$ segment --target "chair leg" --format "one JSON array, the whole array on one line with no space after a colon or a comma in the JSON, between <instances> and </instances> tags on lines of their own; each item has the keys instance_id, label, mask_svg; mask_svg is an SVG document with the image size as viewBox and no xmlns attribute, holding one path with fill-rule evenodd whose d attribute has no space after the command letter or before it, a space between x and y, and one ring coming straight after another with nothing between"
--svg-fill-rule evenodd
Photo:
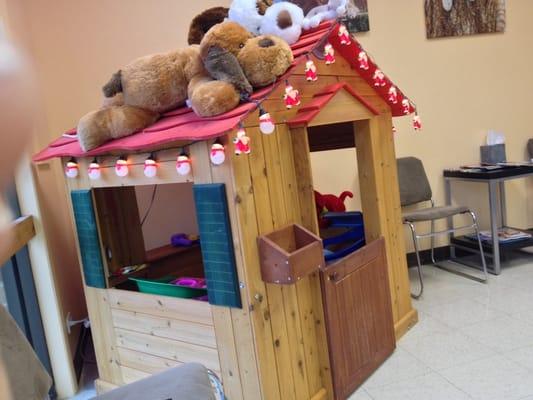
<instances>
[{"instance_id":1,"label":"chair leg","mask_svg":"<svg viewBox=\"0 0 533 400\"><path fill-rule=\"evenodd\" d=\"M416 294L411 293L411 297L414 299L419 299L422 295L424 290L424 286L423 281L421 269L421 262L418 245L418 241L415 229L413 224L409 222L407 224L410 228L412 235L415 251L417 262L417 268L420 285L420 289L418 293Z\"/></svg>"},{"instance_id":2,"label":"chair leg","mask_svg":"<svg viewBox=\"0 0 533 400\"><path fill-rule=\"evenodd\" d=\"M484 253L482 243L479 232L479 226L478 228L477 218L474 212L470 211L469 212L472 218L475 231L479 247L482 266L484 275L484 279L483 282L487 282L488 280L488 275L486 262Z\"/></svg>"},{"instance_id":3,"label":"chair leg","mask_svg":"<svg viewBox=\"0 0 533 400\"><path fill-rule=\"evenodd\" d=\"M216 373L209 369L207 371L210 382L214 389L216 398L218 400L227 400L227 398L225 395L223 388L222 382L221 380Z\"/></svg>"},{"instance_id":4,"label":"chair leg","mask_svg":"<svg viewBox=\"0 0 533 400\"><path fill-rule=\"evenodd\" d=\"M433 220L431 220L431 236L430 240L431 244L431 260L433 264L436 264L437 263L435 257L434 249L435 247L435 238L434 234L435 228L435 221Z\"/></svg>"}]
</instances>

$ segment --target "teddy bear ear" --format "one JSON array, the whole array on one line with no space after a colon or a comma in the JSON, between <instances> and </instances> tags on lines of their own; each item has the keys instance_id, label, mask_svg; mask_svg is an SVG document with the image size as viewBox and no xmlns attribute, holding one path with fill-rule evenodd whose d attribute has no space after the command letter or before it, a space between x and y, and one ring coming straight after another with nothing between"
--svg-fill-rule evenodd
<instances>
[{"instance_id":1,"label":"teddy bear ear","mask_svg":"<svg viewBox=\"0 0 533 400\"><path fill-rule=\"evenodd\" d=\"M192 21L189 29L188 40L188 45L199 44L204 36L211 27L218 24L223 22L228 17L229 9L225 7L214 7L204 11L195 17Z\"/></svg>"}]
</instances>

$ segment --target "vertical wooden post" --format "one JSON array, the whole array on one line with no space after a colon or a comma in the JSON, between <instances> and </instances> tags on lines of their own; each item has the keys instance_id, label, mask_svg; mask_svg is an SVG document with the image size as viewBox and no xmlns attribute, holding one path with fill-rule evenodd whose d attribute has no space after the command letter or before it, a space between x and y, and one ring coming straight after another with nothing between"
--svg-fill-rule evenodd
<instances>
[{"instance_id":1,"label":"vertical wooden post","mask_svg":"<svg viewBox=\"0 0 533 400\"><path fill-rule=\"evenodd\" d=\"M365 234L368 242L383 236L385 240L389 270L389 279L395 327L396 337L401 337L417 320L417 312L411 306L410 291L403 236L396 163L392 131L392 118L390 114L385 113L367 120L356 121L354 124L362 207L365 221Z\"/></svg>"},{"instance_id":2,"label":"vertical wooden post","mask_svg":"<svg viewBox=\"0 0 533 400\"><path fill-rule=\"evenodd\" d=\"M292 149L294 157L294 166L297 182L297 189L301 214L301 224L311 231L318 234L318 224L314 197L314 193L308 136L306 127L291 129ZM311 291L314 295L312 300L314 313L314 317L316 322L316 332L317 342L325 345L318 349L320 362L320 371L322 383L327 392L327 398L332 398L333 394L333 388L329 355L327 343L327 335L324 320L324 313L320 280L319 273L314 273L309 276L309 284Z\"/></svg>"},{"instance_id":3,"label":"vertical wooden post","mask_svg":"<svg viewBox=\"0 0 533 400\"><path fill-rule=\"evenodd\" d=\"M235 399L244 399L242 391L241 377L237 352L237 345L233 330L233 322L230 308L212 305L211 307L215 329L222 379L227 396ZM209 157L209 149L206 142L201 142L195 144L190 147L191 156L194 160L195 169L194 174L196 184L203 183L212 183L213 179Z\"/></svg>"}]
</instances>

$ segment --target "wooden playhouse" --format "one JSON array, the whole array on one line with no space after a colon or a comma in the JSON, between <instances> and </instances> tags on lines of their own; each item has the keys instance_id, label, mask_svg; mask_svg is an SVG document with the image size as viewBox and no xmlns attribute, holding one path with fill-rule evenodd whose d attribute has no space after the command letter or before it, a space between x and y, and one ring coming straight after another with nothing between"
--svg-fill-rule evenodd
<instances>
[{"instance_id":1,"label":"wooden playhouse","mask_svg":"<svg viewBox=\"0 0 533 400\"><path fill-rule=\"evenodd\" d=\"M398 339L418 320L411 303L401 218L393 136L392 117L414 113L412 103L386 78L353 38L349 44L341 43L338 24L326 24L306 33L293 47L296 62L278 83L252 95L276 122L273 134L261 134L257 102L246 103L223 116L200 119L189 108L176 109L142 132L109 143L83 154L75 137L63 136L33 158L37 162L60 156L71 172L66 180L71 199L99 373L97 387L101 392L185 362L199 362L221 375L228 399L345 399L393 350ZM350 147L356 147L367 246L327 266L322 256L313 191L310 152ZM201 244L180 248L164 245L146 250L135 190L146 185L164 186L174 184L180 192L194 192L194 203ZM137 292L128 277L158 278L169 273L206 278L209 302ZM251 154L235 155L232 142L240 125L251 140ZM283 97L286 81L300 92L301 104L288 110ZM176 173L177 155L188 154L192 171L184 176ZM335 51L336 63L326 66L323 57L324 45L329 42ZM318 80L306 80L306 64L310 59L316 65ZM177 211L182 201L169 199L158 211ZM216 166L209 157L221 151L219 143L225 146L225 161ZM156 174L143 174L149 156L156 161ZM115 172L119 158L126 168L129 174L120 178ZM143 269L123 270L129 266L143 264Z\"/></svg>"}]
</instances>

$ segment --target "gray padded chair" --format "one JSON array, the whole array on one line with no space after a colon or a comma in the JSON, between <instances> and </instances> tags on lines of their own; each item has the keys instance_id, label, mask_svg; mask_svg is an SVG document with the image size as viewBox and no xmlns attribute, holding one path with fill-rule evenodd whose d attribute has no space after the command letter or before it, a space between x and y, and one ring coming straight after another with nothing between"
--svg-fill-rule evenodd
<instances>
[{"instance_id":1,"label":"gray padded chair","mask_svg":"<svg viewBox=\"0 0 533 400\"><path fill-rule=\"evenodd\" d=\"M118 388L93 398L90 400L227 400L223 392L221 380L214 373L198 363L187 363L180 366L171 368L162 372Z\"/></svg>"},{"instance_id":2,"label":"gray padded chair","mask_svg":"<svg viewBox=\"0 0 533 400\"><path fill-rule=\"evenodd\" d=\"M461 206L444 206L436 207L432 197L432 191L421 160L414 157L405 157L397 160L401 205L402 207L430 201L431 207L402 213L403 223L409 226L411 231L416 255L420 288L417 294L410 295L417 300L422 295L424 288L421 270L421 263L418 240L427 237L431 237L431 261L435 266L480 282L486 282L488 278L487 269L475 213L467 207ZM439 235L448 235L460 230L473 229L477 237L484 278L476 277L465 273L452 270L437 263L434 256L434 238ZM440 219L449 218L462 214L469 214L472 219L472 224L455 228L452 223L451 229L435 232L435 221ZM426 234L417 234L414 223L426 221L431 223L431 232ZM460 264L457 260L447 260Z\"/></svg>"}]
</instances>

